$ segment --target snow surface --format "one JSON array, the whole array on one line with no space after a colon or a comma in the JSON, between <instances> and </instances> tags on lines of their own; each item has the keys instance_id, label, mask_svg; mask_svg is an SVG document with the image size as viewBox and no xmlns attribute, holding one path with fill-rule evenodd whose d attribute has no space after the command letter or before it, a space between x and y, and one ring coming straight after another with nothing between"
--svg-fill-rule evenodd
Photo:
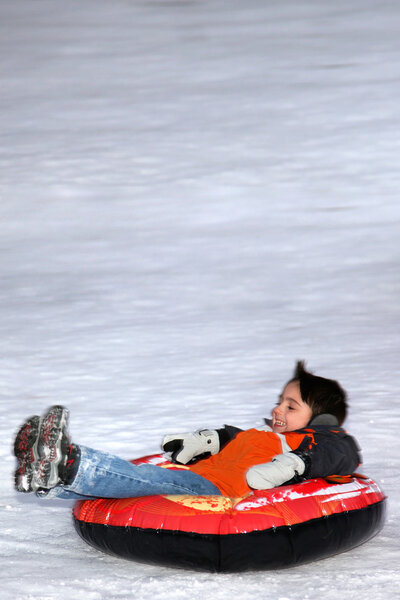
<instances>
[{"instance_id":1,"label":"snow surface","mask_svg":"<svg viewBox=\"0 0 400 600\"><path fill-rule=\"evenodd\" d=\"M0 7L1 88L1 270L0 307L1 361L0 547L2 599L83 600L226 598L283 600L292 599L386 599L400 593L398 523L400 519L399 481L400 298L399 185L400 12L394 0L281 0L277 2L250 0L70 0L2 0ZM298 358L305 358L316 373L338 379L350 393L351 411L347 425L363 447L364 470L382 486L389 498L388 520L381 534L352 552L284 571L218 575L145 565L103 555L82 542L73 529L69 503L46 503L13 491L12 437L23 419L59 402L70 407L73 440L131 458L158 450L162 434L230 423L247 427L265 417Z\"/></svg>"}]
</instances>

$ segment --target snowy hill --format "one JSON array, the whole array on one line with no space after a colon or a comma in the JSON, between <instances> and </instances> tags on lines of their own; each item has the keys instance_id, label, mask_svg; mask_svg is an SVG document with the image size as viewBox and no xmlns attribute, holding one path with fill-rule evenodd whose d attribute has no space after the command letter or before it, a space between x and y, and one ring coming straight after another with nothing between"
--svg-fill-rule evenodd
<instances>
[{"instance_id":1,"label":"snowy hill","mask_svg":"<svg viewBox=\"0 0 400 600\"><path fill-rule=\"evenodd\" d=\"M49 0L3 0L0 7L1 55L0 245L1 249L0 327L1 339L0 554L2 599L89 600L227 598L234 589L238 598L301 599L371 598L385 600L400 591L398 564L400 383L400 232L399 176L400 18L396 3L353 0L295 2L131 0L55 3ZM388 519L383 532L363 546L333 558L280 572L210 575L127 562L96 552L77 537L71 522L71 506L61 502L44 503L13 491L12 437L23 419L59 402L70 409L73 440L130 458L158 450L162 434L230 423L246 427L266 416L299 357L316 373L338 379L349 392L352 409L346 426L363 447L364 471L381 485L389 497Z\"/></svg>"}]
</instances>

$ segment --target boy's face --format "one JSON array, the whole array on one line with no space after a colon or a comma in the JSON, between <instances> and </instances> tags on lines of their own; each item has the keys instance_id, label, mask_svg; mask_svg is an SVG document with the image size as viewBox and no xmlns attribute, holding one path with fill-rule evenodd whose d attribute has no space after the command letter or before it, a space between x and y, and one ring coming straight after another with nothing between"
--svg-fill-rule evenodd
<instances>
[{"instance_id":1,"label":"boy's face","mask_svg":"<svg viewBox=\"0 0 400 600\"><path fill-rule=\"evenodd\" d=\"M299 382L295 381L287 384L282 393L277 404L272 411L272 428L274 432L279 433L289 432L306 427L312 416L312 410L301 398Z\"/></svg>"}]
</instances>

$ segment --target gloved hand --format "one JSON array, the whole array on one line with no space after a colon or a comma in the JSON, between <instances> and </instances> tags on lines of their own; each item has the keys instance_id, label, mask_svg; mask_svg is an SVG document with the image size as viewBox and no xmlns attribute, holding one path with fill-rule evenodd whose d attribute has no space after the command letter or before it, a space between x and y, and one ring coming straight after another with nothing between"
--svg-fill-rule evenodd
<instances>
[{"instance_id":1,"label":"gloved hand","mask_svg":"<svg viewBox=\"0 0 400 600\"><path fill-rule=\"evenodd\" d=\"M173 461L183 464L187 464L193 459L205 453L218 454L220 447L218 431L212 430L201 430L194 433L167 435L163 438L162 447L165 452L171 452Z\"/></svg>"},{"instance_id":2,"label":"gloved hand","mask_svg":"<svg viewBox=\"0 0 400 600\"><path fill-rule=\"evenodd\" d=\"M303 475L305 468L305 463L301 458L292 452L288 452L277 456L270 462L253 466L247 471L246 478L249 487L260 490L277 487L291 480L296 475Z\"/></svg>"}]
</instances>

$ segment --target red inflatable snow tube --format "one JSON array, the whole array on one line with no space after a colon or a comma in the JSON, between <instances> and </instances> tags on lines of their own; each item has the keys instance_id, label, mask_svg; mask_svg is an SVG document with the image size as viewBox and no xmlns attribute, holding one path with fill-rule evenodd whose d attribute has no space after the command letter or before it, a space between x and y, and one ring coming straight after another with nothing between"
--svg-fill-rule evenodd
<instances>
[{"instance_id":1,"label":"red inflatable snow tube","mask_svg":"<svg viewBox=\"0 0 400 600\"><path fill-rule=\"evenodd\" d=\"M360 475L350 477L308 480L300 484L253 492L244 498L230 498L222 496L151 496L123 499L101 499L76 502L73 512L75 527L82 538L97 549L122 557L141 561L221 572L231 572L249 569L273 569L290 566L333 555L361 544L376 534L383 526L385 511L385 496L373 480ZM138 464L146 462L168 468L180 468L168 462L162 455L152 455L131 462Z\"/></svg>"}]
</instances>

